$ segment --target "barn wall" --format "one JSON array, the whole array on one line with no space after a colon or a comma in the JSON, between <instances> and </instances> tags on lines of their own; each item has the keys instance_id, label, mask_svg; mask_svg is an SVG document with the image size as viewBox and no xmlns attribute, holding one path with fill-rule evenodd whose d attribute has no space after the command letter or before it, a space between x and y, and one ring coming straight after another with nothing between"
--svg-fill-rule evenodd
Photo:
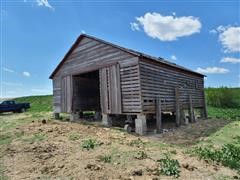
<instances>
[{"instance_id":1,"label":"barn wall","mask_svg":"<svg viewBox=\"0 0 240 180\"><path fill-rule=\"evenodd\" d=\"M60 113L61 111L61 78L54 78L52 82L53 82L53 108L55 113Z\"/></svg>"},{"instance_id":2,"label":"barn wall","mask_svg":"<svg viewBox=\"0 0 240 180\"><path fill-rule=\"evenodd\" d=\"M151 63L146 59L142 59L140 62L141 91L142 96L143 110L145 112L151 112L155 113L155 108L156 98L161 98L161 107L163 111L175 111L176 102L175 101L175 89L178 88L179 90L179 94L180 106L186 108L189 106L189 95L191 94L192 99L193 103L193 107L204 107L205 103L204 102L204 84L203 77L182 71L178 70L179 69L170 68L164 65L160 65L159 63Z\"/></svg>"},{"instance_id":3,"label":"barn wall","mask_svg":"<svg viewBox=\"0 0 240 180\"><path fill-rule=\"evenodd\" d=\"M97 70L101 68L115 64L119 61L134 58L134 56L127 53L109 45L84 37L66 60L59 70L56 74L55 77L61 76L72 75L89 72L92 71Z\"/></svg>"},{"instance_id":4,"label":"barn wall","mask_svg":"<svg viewBox=\"0 0 240 180\"><path fill-rule=\"evenodd\" d=\"M142 111L140 89L140 79L139 62L138 58L134 58L136 59L127 60L119 62L120 64L120 71L121 87L122 105L122 109L123 113L135 113L140 112Z\"/></svg>"}]
</instances>

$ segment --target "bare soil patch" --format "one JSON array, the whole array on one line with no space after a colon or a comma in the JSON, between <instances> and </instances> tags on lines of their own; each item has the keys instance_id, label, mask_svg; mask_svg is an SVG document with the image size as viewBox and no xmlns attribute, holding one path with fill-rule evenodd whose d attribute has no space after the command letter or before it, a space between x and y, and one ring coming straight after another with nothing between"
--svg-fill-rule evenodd
<instances>
[{"instance_id":1,"label":"bare soil patch","mask_svg":"<svg viewBox=\"0 0 240 180\"><path fill-rule=\"evenodd\" d=\"M210 165L193 157L188 154L184 153L185 149L174 147L165 143L185 145L185 146L194 144L200 138L207 136L206 129L211 120L200 122L184 127L180 128L174 132L170 132L157 137L140 137L122 132L118 130L91 125L57 121L47 121L43 124L41 120L33 120L32 122L13 129L13 131L21 132L22 136L14 140L9 144L3 147L2 151L3 155L4 173L11 179L83 179L174 179L171 177L157 175L158 164L157 160L163 157L165 152L171 154L171 157L178 160L181 166L181 171L179 179L217 179L221 177L226 177L231 178L237 175L236 172L220 165ZM82 142L87 139L94 139L99 144L93 149L87 150L82 148ZM103 162L100 157L104 155L111 155L111 162ZM219 122L219 127L224 126L223 122Z\"/></svg>"}]
</instances>

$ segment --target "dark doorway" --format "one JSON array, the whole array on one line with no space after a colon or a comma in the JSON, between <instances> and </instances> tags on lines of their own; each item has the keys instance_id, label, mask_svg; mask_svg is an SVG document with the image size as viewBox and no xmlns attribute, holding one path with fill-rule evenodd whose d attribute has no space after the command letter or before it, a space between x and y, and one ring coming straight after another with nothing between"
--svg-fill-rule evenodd
<instances>
[{"instance_id":1,"label":"dark doorway","mask_svg":"<svg viewBox=\"0 0 240 180\"><path fill-rule=\"evenodd\" d=\"M94 71L87 73L81 74L73 76L73 110L74 112L93 111L100 111L100 99L99 80L99 71L97 70L98 71Z\"/></svg>"}]
</instances>

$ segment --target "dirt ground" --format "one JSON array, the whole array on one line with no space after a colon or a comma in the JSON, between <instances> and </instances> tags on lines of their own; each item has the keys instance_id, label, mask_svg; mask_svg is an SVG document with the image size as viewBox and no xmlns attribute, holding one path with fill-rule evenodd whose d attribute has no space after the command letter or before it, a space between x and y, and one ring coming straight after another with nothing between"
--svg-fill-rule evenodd
<instances>
[{"instance_id":1,"label":"dirt ground","mask_svg":"<svg viewBox=\"0 0 240 180\"><path fill-rule=\"evenodd\" d=\"M118 129L101 127L97 125L92 125L81 123L64 122L55 120L47 120L46 123L39 119L35 119L30 123L17 127L12 130L14 134L18 134L20 138L16 138L10 143L3 147L1 151L3 154L4 174L11 179L112 179L174 179L173 177L163 176L158 176L156 172L159 167L157 160L163 158L165 153L169 153L173 159L177 159L181 166L179 179L230 179L237 175L236 172L220 165L209 164L196 158L186 153L186 150L215 131L219 127L225 126L225 121L220 121L207 120L181 127L172 132L168 132L160 135L149 135L145 137L140 137L133 134L128 134ZM94 139L98 142L98 146L90 150L83 149L81 145L83 141L90 138ZM111 155L111 162L106 163L100 160L101 155ZM142 152L147 156L141 156ZM214 127L210 124L214 122ZM191 168L186 168L186 164Z\"/></svg>"}]
</instances>

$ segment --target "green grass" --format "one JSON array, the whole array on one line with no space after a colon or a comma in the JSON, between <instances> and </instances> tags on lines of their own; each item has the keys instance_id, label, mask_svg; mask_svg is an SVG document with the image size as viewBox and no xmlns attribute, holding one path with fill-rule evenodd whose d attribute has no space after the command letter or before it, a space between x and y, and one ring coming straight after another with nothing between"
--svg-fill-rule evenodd
<instances>
[{"instance_id":1,"label":"green grass","mask_svg":"<svg viewBox=\"0 0 240 180\"><path fill-rule=\"evenodd\" d=\"M234 142L236 137L240 137L240 121L233 121L223 127L214 133L209 135L205 140L206 141L199 142L202 144L213 145L219 147L225 144L232 143Z\"/></svg>"},{"instance_id":2,"label":"green grass","mask_svg":"<svg viewBox=\"0 0 240 180\"><path fill-rule=\"evenodd\" d=\"M240 120L240 108L225 108L209 107L208 105L208 116L212 118L222 119L231 120Z\"/></svg>"},{"instance_id":3,"label":"green grass","mask_svg":"<svg viewBox=\"0 0 240 180\"><path fill-rule=\"evenodd\" d=\"M31 107L28 111L31 112L43 112L52 111L53 101L53 96L51 95L46 95L42 96L34 96L24 97L16 98L15 101L21 103L26 102L30 103Z\"/></svg>"}]
</instances>

